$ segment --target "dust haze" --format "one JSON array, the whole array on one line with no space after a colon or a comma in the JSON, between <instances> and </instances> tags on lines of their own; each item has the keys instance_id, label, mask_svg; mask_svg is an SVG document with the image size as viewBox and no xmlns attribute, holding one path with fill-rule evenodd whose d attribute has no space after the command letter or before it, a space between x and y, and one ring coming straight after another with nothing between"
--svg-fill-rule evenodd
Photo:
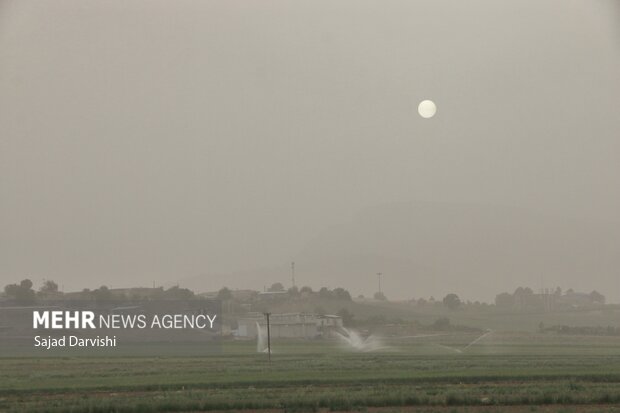
<instances>
[{"instance_id":1,"label":"dust haze","mask_svg":"<svg viewBox=\"0 0 620 413\"><path fill-rule=\"evenodd\" d=\"M384 273L383 289L388 298L441 297L452 291L467 300L492 300L495 294L522 286L602 291L612 302L620 300L620 115L620 18L618 5L611 1L489 1L265 1L52 1L0 1L0 286L29 277L36 283L53 278L66 292L105 285L119 287L181 284L200 291L215 291L221 287L262 289L276 282L290 285L289 264L295 260L298 285L346 287L355 295L376 292L376 272ZM439 106L436 117L426 120L416 114L417 103L432 98Z\"/></svg>"}]
</instances>

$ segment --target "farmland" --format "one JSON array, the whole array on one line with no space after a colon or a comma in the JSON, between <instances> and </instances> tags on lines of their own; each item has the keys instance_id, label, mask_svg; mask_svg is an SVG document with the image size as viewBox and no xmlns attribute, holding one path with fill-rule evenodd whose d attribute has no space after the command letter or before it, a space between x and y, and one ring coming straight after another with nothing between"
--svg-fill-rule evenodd
<instances>
[{"instance_id":1,"label":"farmland","mask_svg":"<svg viewBox=\"0 0 620 413\"><path fill-rule=\"evenodd\" d=\"M467 348L475 334L461 334L412 337L387 340L384 351L366 353L349 351L332 341L275 341L272 363L268 362L265 354L257 354L253 342L225 342L217 353L203 356L168 357L132 354L100 357L24 357L0 359L0 410L11 412L136 412L165 411L350 411L499 412L538 411L569 412L620 411L615 406L620 404L620 341L619 337L555 336L520 333L497 332Z\"/></svg>"}]
</instances>

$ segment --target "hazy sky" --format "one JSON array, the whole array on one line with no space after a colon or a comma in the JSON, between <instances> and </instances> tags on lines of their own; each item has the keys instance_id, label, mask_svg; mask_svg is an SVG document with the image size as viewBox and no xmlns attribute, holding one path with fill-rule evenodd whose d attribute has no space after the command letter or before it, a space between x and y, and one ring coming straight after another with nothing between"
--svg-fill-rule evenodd
<instances>
[{"instance_id":1,"label":"hazy sky","mask_svg":"<svg viewBox=\"0 0 620 413\"><path fill-rule=\"evenodd\" d=\"M262 288L265 283L288 280L252 275L252 269L285 266L324 231L378 205L407 202L464 203L516 207L555 217L614 225L620 223L620 11L615 1L352 1L62 1L0 0L0 283L51 278L69 290L86 287L148 285L211 273L212 290L223 286ZM427 121L415 114L418 101L429 98L438 104L438 115ZM372 287L335 276L336 281L357 293L371 294ZM618 283L609 276L591 287L607 291ZM396 279L386 292L405 299ZM509 279L492 288L514 288L521 280ZM373 285L376 268L368 268ZM557 274L555 282L569 288ZM320 286L307 279L300 283Z\"/></svg>"}]
</instances>

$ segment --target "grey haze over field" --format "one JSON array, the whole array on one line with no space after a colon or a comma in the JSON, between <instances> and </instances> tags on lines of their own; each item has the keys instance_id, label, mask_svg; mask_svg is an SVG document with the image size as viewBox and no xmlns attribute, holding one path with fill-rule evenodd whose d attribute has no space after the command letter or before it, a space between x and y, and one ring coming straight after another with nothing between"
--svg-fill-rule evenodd
<instances>
[{"instance_id":1,"label":"grey haze over field","mask_svg":"<svg viewBox=\"0 0 620 413\"><path fill-rule=\"evenodd\" d=\"M620 299L620 7L616 1L264 1L0 1L0 287L29 276L38 285L43 278L56 280L65 290L176 283L211 291L227 286L258 289L277 281L289 284L288 264L296 261L298 285L348 287L354 295L376 291L376 271L385 273L384 293L392 299L458 293L462 298L491 300L496 293L523 285L598 290L615 302ZM437 115L428 121L417 115L417 104L426 98L437 102Z\"/></svg>"}]
</instances>

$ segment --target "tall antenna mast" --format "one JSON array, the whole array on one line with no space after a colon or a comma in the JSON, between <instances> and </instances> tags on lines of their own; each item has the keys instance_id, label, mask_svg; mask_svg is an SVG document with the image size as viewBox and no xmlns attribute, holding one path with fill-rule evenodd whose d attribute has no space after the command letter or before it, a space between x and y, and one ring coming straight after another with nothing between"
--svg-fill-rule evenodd
<instances>
[{"instance_id":1,"label":"tall antenna mast","mask_svg":"<svg viewBox=\"0 0 620 413\"><path fill-rule=\"evenodd\" d=\"M294 287L296 286L295 277L295 261L291 262L291 270L292 282L292 286Z\"/></svg>"}]
</instances>

